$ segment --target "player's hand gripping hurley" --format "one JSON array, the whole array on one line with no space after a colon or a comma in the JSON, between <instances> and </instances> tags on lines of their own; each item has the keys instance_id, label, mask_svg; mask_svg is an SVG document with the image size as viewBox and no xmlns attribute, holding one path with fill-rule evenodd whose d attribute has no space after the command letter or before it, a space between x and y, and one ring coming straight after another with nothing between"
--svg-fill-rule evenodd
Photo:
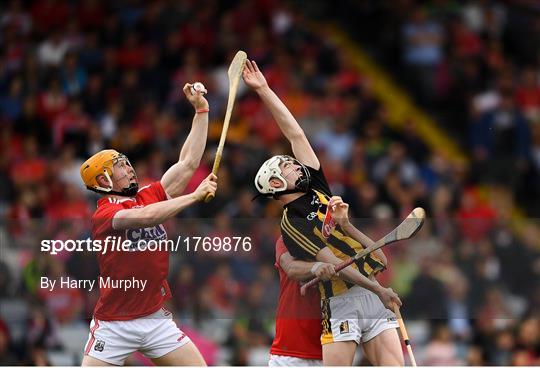
<instances>
[{"instance_id":1,"label":"player's hand gripping hurley","mask_svg":"<svg viewBox=\"0 0 540 368\"><path fill-rule=\"evenodd\" d=\"M336 273L352 264L356 261L364 257L382 247L395 242L408 239L415 235L419 231L425 220L425 213L424 209L417 207L412 211L402 223L384 237L375 243L374 243L366 235L364 240L366 244L372 244L358 253L348 260L341 263L342 264L337 265L335 269ZM318 278L314 278L301 287L301 294L305 295L307 288L314 286L320 281Z\"/></svg>"},{"instance_id":2,"label":"player's hand gripping hurley","mask_svg":"<svg viewBox=\"0 0 540 368\"><path fill-rule=\"evenodd\" d=\"M228 69L229 87L229 93L227 106L222 131L213 166L212 173L216 176L218 171L226 138L229 124L240 80L245 63L247 59L247 54L243 51L238 51L232 61ZM214 194L210 193L205 197L205 202L208 202L214 198Z\"/></svg>"}]
</instances>

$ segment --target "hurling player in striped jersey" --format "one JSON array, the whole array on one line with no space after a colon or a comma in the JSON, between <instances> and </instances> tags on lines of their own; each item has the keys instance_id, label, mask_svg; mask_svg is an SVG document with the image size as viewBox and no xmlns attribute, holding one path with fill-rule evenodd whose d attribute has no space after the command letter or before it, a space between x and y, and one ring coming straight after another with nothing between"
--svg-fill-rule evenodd
<instances>
[{"instance_id":1,"label":"hurling player in striped jersey","mask_svg":"<svg viewBox=\"0 0 540 368\"><path fill-rule=\"evenodd\" d=\"M284 208L280 227L284 243L291 256L299 260L310 262L319 261L337 265L365 248L357 239L357 230L348 220L348 206L338 197L333 197L319 160L302 129L292 114L270 87L254 61L247 60L243 73L244 82L255 91L269 110L283 134L290 143L294 157L283 155L273 156L262 164L255 177L254 184L261 195L271 197L280 202ZM358 260L327 281L320 282L322 330L321 340L324 365L343 366L352 365L357 347L361 344L370 362L375 365L404 365L404 360L397 331L398 323L392 310L395 305L401 306L400 298L392 289L381 286L375 278L376 274L385 269L387 260L381 249ZM326 214L337 211L336 226L328 231L326 225ZM340 205L334 207L333 202Z\"/></svg>"}]
</instances>

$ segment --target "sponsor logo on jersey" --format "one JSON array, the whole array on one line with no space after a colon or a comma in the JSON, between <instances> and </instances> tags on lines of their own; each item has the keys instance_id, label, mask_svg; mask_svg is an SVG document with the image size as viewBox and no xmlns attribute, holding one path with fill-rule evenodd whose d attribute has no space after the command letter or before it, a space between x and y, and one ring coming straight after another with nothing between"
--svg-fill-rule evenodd
<instances>
[{"instance_id":1,"label":"sponsor logo on jersey","mask_svg":"<svg viewBox=\"0 0 540 368\"><path fill-rule=\"evenodd\" d=\"M327 209L324 220L322 226L321 232L324 238L328 239L331 234L334 230L336 226L336 222L335 221L332 217L328 206Z\"/></svg>"},{"instance_id":2,"label":"sponsor logo on jersey","mask_svg":"<svg viewBox=\"0 0 540 368\"><path fill-rule=\"evenodd\" d=\"M317 217L317 213L315 212L311 212L306 218L310 221L311 221Z\"/></svg>"},{"instance_id":3,"label":"sponsor logo on jersey","mask_svg":"<svg viewBox=\"0 0 540 368\"><path fill-rule=\"evenodd\" d=\"M339 330L340 328L340 334L344 334L349 333L349 325L348 321L343 321L345 322L341 322L340 325Z\"/></svg>"},{"instance_id":4,"label":"sponsor logo on jersey","mask_svg":"<svg viewBox=\"0 0 540 368\"><path fill-rule=\"evenodd\" d=\"M97 340L94 346L94 350L100 352L102 352L104 350L105 342L102 340Z\"/></svg>"},{"instance_id":5,"label":"sponsor logo on jersey","mask_svg":"<svg viewBox=\"0 0 540 368\"><path fill-rule=\"evenodd\" d=\"M388 319L387 317L387 322L394 322L398 319L395 317L389 317Z\"/></svg>"},{"instance_id":6,"label":"sponsor logo on jersey","mask_svg":"<svg viewBox=\"0 0 540 368\"><path fill-rule=\"evenodd\" d=\"M151 240L167 240L167 234L165 229L162 224L151 227L135 229L127 229L125 233L126 235L126 239L131 241L130 251L142 251L146 248L146 244ZM141 242L141 244L138 243Z\"/></svg>"}]
</instances>

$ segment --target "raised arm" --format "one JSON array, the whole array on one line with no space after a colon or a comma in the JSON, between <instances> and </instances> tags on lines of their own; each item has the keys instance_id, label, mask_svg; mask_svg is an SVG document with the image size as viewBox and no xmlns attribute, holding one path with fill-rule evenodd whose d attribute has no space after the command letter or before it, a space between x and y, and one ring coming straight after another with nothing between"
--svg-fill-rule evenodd
<instances>
[{"instance_id":1,"label":"raised arm","mask_svg":"<svg viewBox=\"0 0 540 368\"><path fill-rule=\"evenodd\" d=\"M288 278L298 281L305 281L314 277L318 277L323 280L329 280L335 273L335 266L332 264L320 262L309 262L298 260L291 256L287 251L286 253L282 254L279 260L281 268L284 270Z\"/></svg>"},{"instance_id":2,"label":"raised arm","mask_svg":"<svg viewBox=\"0 0 540 368\"><path fill-rule=\"evenodd\" d=\"M127 209L118 211L114 217L112 223L113 228L117 230L151 227L158 225L171 218L189 206L204 199L208 193L215 193L217 186L217 178L214 174L210 174L207 178L203 180L196 190L192 193L164 201L153 203L142 208Z\"/></svg>"},{"instance_id":3,"label":"raised arm","mask_svg":"<svg viewBox=\"0 0 540 368\"><path fill-rule=\"evenodd\" d=\"M161 183L168 195L173 198L180 196L183 192L193 174L198 167L206 146L208 127L208 112L209 106L207 101L198 90L195 95L191 95L191 84L186 83L183 89L183 91L189 101L195 107L195 115L192 122L191 130L183 145L179 155L179 160L167 170L161 179Z\"/></svg>"},{"instance_id":4,"label":"raised arm","mask_svg":"<svg viewBox=\"0 0 540 368\"><path fill-rule=\"evenodd\" d=\"M288 109L275 93L270 88L264 76L254 61L247 60L243 73L243 78L246 84L257 93L274 118L283 134L291 144L293 153L296 159L302 163L308 166L318 170L320 166L319 161L304 132L294 117Z\"/></svg>"}]
</instances>

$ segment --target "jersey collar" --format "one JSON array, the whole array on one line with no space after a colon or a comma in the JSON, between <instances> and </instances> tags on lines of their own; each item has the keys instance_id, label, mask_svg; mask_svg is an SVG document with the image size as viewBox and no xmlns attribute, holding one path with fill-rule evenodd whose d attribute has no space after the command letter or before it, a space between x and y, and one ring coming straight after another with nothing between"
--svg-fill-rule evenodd
<instances>
[{"instance_id":1,"label":"jersey collar","mask_svg":"<svg viewBox=\"0 0 540 368\"><path fill-rule=\"evenodd\" d=\"M98 207L104 204L110 203L113 204L120 204L126 201L137 201L133 198L117 198L106 196L107 197L103 197L98 200L97 205Z\"/></svg>"}]
</instances>

